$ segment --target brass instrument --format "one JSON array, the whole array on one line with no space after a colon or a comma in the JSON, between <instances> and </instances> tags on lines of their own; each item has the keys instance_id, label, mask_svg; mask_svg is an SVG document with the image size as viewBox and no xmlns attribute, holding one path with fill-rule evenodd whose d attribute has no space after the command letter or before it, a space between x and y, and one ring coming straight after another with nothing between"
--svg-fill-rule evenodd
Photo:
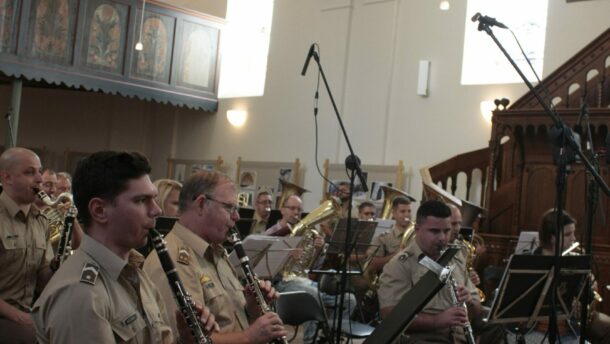
<instances>
[{"instance_id":1,"label":"brass instrument","mask_svg":"<svg viewBox=\"0 0 610 344\"><path fill-rule=\"evenodd\" d=\"M71 232L73 221L77 212L72 198L72 194L68 192L61 193L54 201L43 191L36 188L32 191L48 206L40 211L49 221L49 241L53 246L57 246L58 257L61 261L71 254L69 243L71 239ZM65 224L67 218L69 223Z\"/></svg>"},{"instance_id":2,"label":"brass instrument","mask_svg":"<svg viewBox=\"0 0 610 344\"><path fill-rule=\"evenodd\" d=\"M379 187L384 191L384 199L382 209L378 218L381 219L386 219L386 220L391 218L392 210L392 204L395 198L401 196L407 198L410 202L414 202L417 200L405 192L388 186L383 185Z\"/></svg>"},{"instance_id":3,"label":"brass instrument","mask_svg":"<svg viewBox=\"0 0 610 344\"><path fill-rule=\"evenodd\" d=\"M468 255L466 261L466 266L469 274L474 268L474 264L476 257L476 246L484 246L484 240L481 236L474 234L472 242L462 239L463 244L464 244L468 251ZM477 287L477 290L481 303L485 301L486 297L485 293L481 289ZM467 278L471 278L468 275Z\"/></svg>"},{"instance_id":4,"label":"brass instrument","mask_svg":"<svg viewBox=\"0 0 610 344\"><path fill-rule=\"evenodd\" d=\"M249 258L246 254L241 241L239 233L234 226L228 233L229 236L228 241L232 244L236 254L239 259L245 278L247 287L254 295L260 310L261 315L271 311L271 307L266 302L260 288L259 281L253 271L249 262ZM283 337L276 338L270 343L275 344L288 344L287 338Z\"/></svg>"},{"instance_id":5,"label":"brass instrument","mask_svg":"<svg viewBox=\"0 0 610 344\"><path fill-rule=\"evenodd\" d=\"M592 286L591 288L592 296L591 301L587 308L587 323L591 323L594 311L596 313L597 304L602 302L603 300L600 294ZM572 245L562 252L562 256L571 255L577 255L586 254L584 248L580 247L580 243L575 241ZM592 285L594 280L592 274L590 274L591 280Z\"/></svg>"},{"instance_id":6,"label":"brass instrument","mask_svg":"<svg viewBox=\"0 0 610 344\"><path fill-rule=\"evenodd\" d=\"M282 271L283 278L300 277L306 277L306 270L312 265L322 249L323 248L314 246L315 239L322 234L313 226L331 218L339 216L342 208L338 202L331 198L323 203L317 208L312 211L304 218L291 228L291 232L290 236L303 236L296 249L302 249L303 252L298 259L290 256Z\"/></svg>"},{"instance_id":7,"label":"brass instrument","mask_svg":"<svg viewBox=\"0 0 610 344\"><path fill-rule=\"evenodd\" d=\"M309 190L305 189L300 186L286 181L282 179L278 179L282 187L282 191L278 201L276 205L276 209L280 209L284 203L290 196L295 195L300 197L304 192L309 192Z\"/></svg>"}]
</instances>

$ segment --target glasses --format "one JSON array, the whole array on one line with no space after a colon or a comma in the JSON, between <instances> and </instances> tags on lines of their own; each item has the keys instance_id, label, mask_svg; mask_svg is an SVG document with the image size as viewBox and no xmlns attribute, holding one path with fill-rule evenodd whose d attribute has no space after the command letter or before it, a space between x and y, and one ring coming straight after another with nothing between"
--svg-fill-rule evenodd
<instances>
[{"instance_id":1,"label":"glasses","mask_svg":"<svg viewBox=\"0 0 610 344\"><path fill-rule=\"evenodd\" d=\"M238 211L238 206L234 204L223 202L215 199L211 196L209 195L205 195L205 197L209 200L217 203L223 206L223 207L229 214L233 214L233 213Z\"/></svg>"},{"instance_id":2,"label":"glasses","mask_svg":"<svg viewBox=\"0 0 610 344\"><path fill-rule=\"evenodd\" d=\"M292 211L296 211L301 212L304 210L301 207L297 206L285 206L282 208L286 208Z\"/></svg>"},{"instance_id":3,"label":"glasses","mask_svg":"<svg viewBox=\"0 0 610 344\"><path fill-rule=\"evenodd\" d=\"M272 204L272 201L270 200L260 200L262 201L258 201L255 203L262 204L268 204L268 205Z\"/></svg>"}]
</instances>

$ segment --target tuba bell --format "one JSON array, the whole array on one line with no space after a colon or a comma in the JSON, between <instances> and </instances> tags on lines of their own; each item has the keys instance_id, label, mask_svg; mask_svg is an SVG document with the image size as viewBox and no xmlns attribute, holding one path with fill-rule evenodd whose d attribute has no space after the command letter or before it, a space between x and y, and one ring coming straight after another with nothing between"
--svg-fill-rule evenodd
<instances>
[{"instance_id":1,"label":"tuba bell","mask_svg":"<svg viewBox=\"0 0 610 344\"><path fill-rule=\"evenodd\" d=\"M315 225L334 217L338 217L341 211L341 207L338 202L331 198L323 203L311 212L304 218L291 228L291 232L290 236L303 236L297 247L303 250L303 254L298 258L290 257L282 270L282 274L284 278L297 277L306 277L306 270L312 265L322 249L322 247L316 247L314 244L315 239L322 234L315 228Z\"/></svg>"},{"instance_id":2,"label":"tuba bell","mask_svg":"<svg viewBox=\"0 0 610 344\"><path fill-rule=\"evenodd\" d=\"M295 195L301 197L302 194L310 191L298 185L291 183L280 178L279 181L282 187L281 194L278 201L276 205L276 209L280 209L284 203L290 196Z\"/></svg>"}]
</instances>

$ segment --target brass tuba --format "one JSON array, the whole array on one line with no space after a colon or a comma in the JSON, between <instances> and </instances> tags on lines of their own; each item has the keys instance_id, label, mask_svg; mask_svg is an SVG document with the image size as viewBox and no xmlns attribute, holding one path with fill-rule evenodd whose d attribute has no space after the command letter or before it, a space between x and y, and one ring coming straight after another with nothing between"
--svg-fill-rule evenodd
<instances>
[{"instance_id":1,"label":"brass tuba","mask_svg":"<svg viewBox=\"0 0 610 344\"><path fill-rule=\"evenodd\" d=\"M382 219L390 219L392 212L392 205L395 198L399 197L403 197L407 199L411 202L415 202L417 200L405 192L394 188L382 185L381 188L384 193L384 199L382 209L379 218ZM404 233L401 240L400 249L405 248L414 236L415 232L414 227L414 222L411 220Z\"/></svg>"},{"instance_id":2,"label":"brass tuba","mask_svg":"<svg viewBox=\"0 0 610 344\"><path fill-rule=\"evenodd\" d=\"M303 250L303 254L298 258L290 256L282 271L283 278L298 277L306 277L306 270L311 266L323 247L316 247L314 244L315 238L321 235L315 227L315 225L339 215L341 211L341 207L338 202L331 198L323 203L317 208L312 211L304 218L291 228L291 232L290 236L303 236L297 247Z\"/></svg>"},{"instance_id":3,"label":"brass tuba","mask_svg":"<svg viewBox=\"0 0 610 344\"><path fill-rule=\"evenodd\" d=\"M61 193L54 201L53 199L43 191L35 188L34 191L38 197L42 200L47 207L43 208L40 212L48 219L49 235L49 240L53 246L56 246L60 238L63 229L65 217L68 209L73 203L72 194L68 192Z\"/></svg>"},{"instance_id":4,"label":"brass tuba","mask_svg":"<svg viewBox=\"0 0 610 344\"><path fill-rule=\"evenodd\" d=\"M310 191L298 185L289 182L279 178L280 185L281 183L282 189L281 194L278 201L276 205L276 209L280 209L288 198L293 195L300 196L304 193Z\"/></svg>"}]
</instances>

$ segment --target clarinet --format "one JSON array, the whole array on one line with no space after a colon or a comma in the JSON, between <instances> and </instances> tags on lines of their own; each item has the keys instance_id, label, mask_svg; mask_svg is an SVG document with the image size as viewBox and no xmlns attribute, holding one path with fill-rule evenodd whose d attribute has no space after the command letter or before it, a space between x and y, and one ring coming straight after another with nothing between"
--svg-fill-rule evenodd
<instances>
[{"instance_id":1,"label":"clarinet","mask_svg":"<svg viewBox=\"0 0 610 344\"><path fill-rule=\"evenodd\" d=\"M164 271L179 307L193 336L194 342L200 344L213 344L211 338L204 333L199 323L197 314L194 310L195 306L190 295L186 291L179 277L172 260L167 250L164 240L160 234L156 229L150 229L149 236L158 254L159 260Z\"/></svg>"},{"instance_id":2,"label":"clarinet","mask_svg":"<svg viewBox=\"0 0 610 344\"><path fill-rule=\"evenodd\" d=\"M69 245L71 237L73 226L77 212L77 208L73 205L71 205L67 212L66 216L64 220L64 225L61 234L57 249L57 254L58 260L60 264L72 253L66 250Z\"/></svg>"},{"instance_id":3,"label":"clarinet","mask_svg":"<svg viewBox=\"0 0 610 344\"><path fill-rule=\"evenodd\" d=\"M451 288L450 293L451 294L453 303L457 306L462 306L466 311L468 316L468 311L467 306L465 302L459 303L457 297L457 285L455 281L451 275L449 276L450 288ZM463 330L468 344L475 344L475 341L471 325L468 321L463 327Z\"/></svg>"},{"instance_id":4,"label":"clarinet","mask_svg":"<svg viewBox=\"0 0 610 344\"><path fill-rule=\"evenodd\" d=\"M261 315L271 311L271 307L266 302L260 288L258 279L252 270L249 262L249 258L246 254L243 248L241 240L236 228L234 226L229 232L229 240L232 244L237 256L238 257L246 279L246 284L248 289L253 292L259 307L261 310ZM276 338L270 343L277 344L288 344L286 337L282 337Z\"/></svg>"}]
</instances>

